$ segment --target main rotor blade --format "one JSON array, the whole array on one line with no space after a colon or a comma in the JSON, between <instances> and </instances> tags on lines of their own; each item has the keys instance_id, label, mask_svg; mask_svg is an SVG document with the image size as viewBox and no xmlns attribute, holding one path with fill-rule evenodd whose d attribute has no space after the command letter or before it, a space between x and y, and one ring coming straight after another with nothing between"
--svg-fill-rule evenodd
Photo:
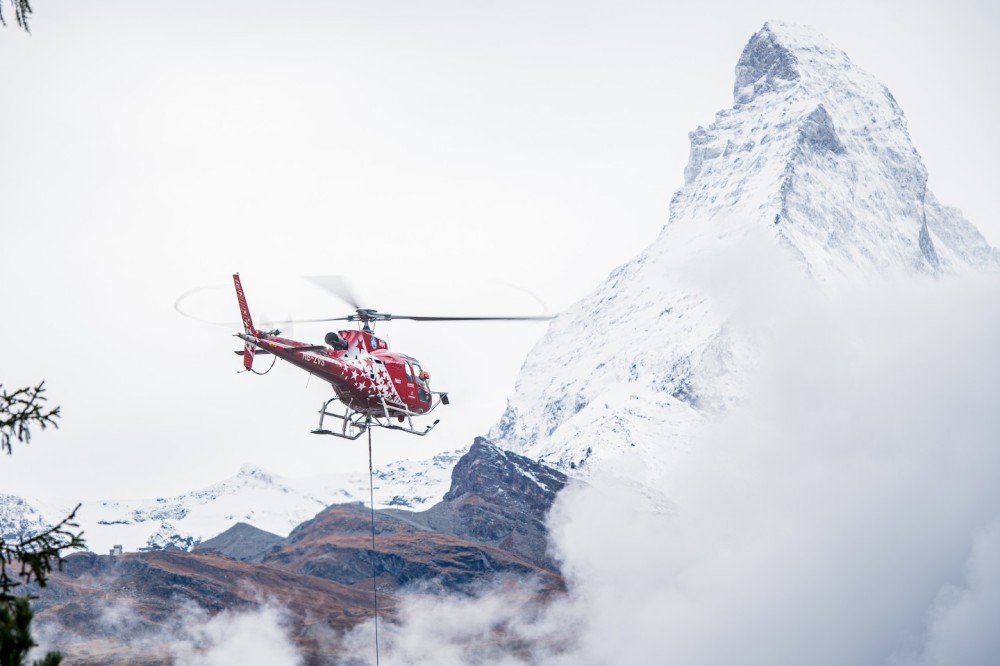
<instances>
[{"instance_id":1,"label":"main rotor blade","mask_svg":"<svg viewBox=\"0 0 1000 666\"><path fill-rule=\"evenodd\" d=\"M277 320L268 320L260 323L265 325L276 324L288 324L311 323L318 323L336 321L347 321L352 320L348 317L339 317L335 318L305 319Z\"/></svg>"},{"instance_id":2,"label":"main rotor blade","mask_svg":"<svg viewBox=\"0 0 1000 666\"><path fill-rule=\"evenodd\" d=\"M220 290L222 287L218 285L212 285L208 286L203 286L191 289L185 292L178 297L174 303L174 310L182 316L192 320L211 325L230 328L243 325L240 322L232 321L221 322L217 321L213 321L197 316L186 311L181 306L182 302L194 294L210 290Z\"/></svg>"},{"instance_id":3,"label":"main rotor blade","mask_svg":"<svg viewBox=\"0 0 1000 666\"><path fill-rule=\"evenodd\" d=\"M305 276L307 280L335 296L356 310L361 309L361 306L348 280L342 276L336 275L331 275L327 276Z\"/></svg>"},{"instance_id":4,"label":"main rotor blade","mask_svg":"<svg viewBox=\"0 0 1000 666\"><path fill-rule=\"evenodd\" d=\"M464 316L460 317L418 316L394 315L386 315L389 320L403 319L417 321L542 321L554 319L555 315L535 316Z\"/></svg>"}]
</instances>

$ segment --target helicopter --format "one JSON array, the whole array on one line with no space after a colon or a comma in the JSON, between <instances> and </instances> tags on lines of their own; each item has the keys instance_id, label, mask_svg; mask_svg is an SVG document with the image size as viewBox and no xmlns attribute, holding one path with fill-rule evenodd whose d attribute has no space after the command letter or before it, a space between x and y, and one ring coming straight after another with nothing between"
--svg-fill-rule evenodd
<instances>
[{"instance_id":1,"label":"helicopter","mask_svg":"<svg viewBox=\"0 0 1000 666\"><path fill-rule=\"evenodd\" d=\"M279 330L261 331L254 325L239 276L236 272L233 279L244 331L234 335L244 341L244 350L234 352L242 355L244 370L265 375L252 367L258 355L272 355L272 364L279 358L329 383L335 394L320 407L318 425L311 433L355 440L371 428L376 426L424 437L436 427L440 418L418 430L412 419L428 415L440 406L449 404L448 393L431 389L429 373L414 357L391 351L386 340L375 335L373 329L374 323L395 320L431 321L531 321L550 320L552 316L455 317L395 315L359 306L346 282L335 276L312 279L354 308L354 313L342 317L272 322L268 323L311 323L337 321L360 322L361 328L326 333L323 344L311 344L281 337ZM329 417L335 424L331 429L325 425ZM332 411L336 402L341 409Z\"/></svg>"}]
</instances>

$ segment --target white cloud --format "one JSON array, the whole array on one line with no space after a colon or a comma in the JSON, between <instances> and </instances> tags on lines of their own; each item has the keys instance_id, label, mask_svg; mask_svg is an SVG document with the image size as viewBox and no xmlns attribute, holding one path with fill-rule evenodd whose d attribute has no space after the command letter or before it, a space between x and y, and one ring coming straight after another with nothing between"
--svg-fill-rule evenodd
<instances>
[{"instance_id":1,"label":"white cloud","mask_svg":"<svg viewBox=\"0 0 1000 666\"><path fill-rule=\"evenodd\" d=\"M265 664L279 666L295 666L302 663L298 650L289 639L281 609L267 605L250 612L222 612L199 624L188 626L189 635L172 644L172 652L177 664L188 666L229 666L233 664Z\"/></svg>"},{"instance_id":2,"label":"white cloud","mask_svg":"<svg viewBox=\"0 0 1000 666\"><path fill-rule=\"evenodd\" d=\"M966 568L966 577L962 584L943 588L929 614L928 625L922 648L917 656L900 656L896 663L923 666L971 666L994 663L1000 653L1000 633L996 629L996 622L1000 614L1000 536L1000 522L995 522L977 533Z\"/></svg>"},{"instance_id":3,"label":"white cloud","mask_svg":"<svg viewBox=\"0 0 1000 666\"><path fill-rule=\"evenodd\" d=\"M539 605L534 581L509 579L501 586L474 596L456 596L416 594L405 595L393 621L379 623L379 652L387 663L415 666L462 666L468 664L484 664L507 666L550 662L568 649L568 641L575 640L576 608L571 604L556 602L548 606ZM339 647L346 651L342 664L369 663L375 654L374 625L370 622L351 631Z\"/></svg>"},{"instance_id":4,"label":"white cloud","mask_svg":"<svg viewBox=\"0 0 1000 666\"><path fill-rule=\"evenodd\" d=\"M935 281L886 282L825 303L787 302L785 318L765 343L748 402L711 428L689 457L668 474L661 489L678 505L670 515L636 516L628 503L595 498L595 488L562 497L553 525L573 584L590 599L586 628L580 632L582 653L594 663L656 661L687 664L885 663L919 627L942 586L960 577L973 535L1000 516L1000 490L994 480L1000 465L1000 323L1000 290L995 278L969 277ZM986 598L970 597L959 609L981 620L989 618ZM999 560L978 558L980 578L996 578ZM975 635L975 618L966 617L961 624Z\"/></svg>"},{"instance_id":5,"label":"white cloud","mask_svg":"<svg viewBox=\"0 0 1000 666\"><path fill-rule=\"evenodd\" d=\"M1000 284L995 277L968 276L937 280L886 281L830 298L805 290L782 290L815 301L785 300L783 313L755 331L760 353L748 400L709 428L688 456L669 471L658 489L674 502L669 512L644 511L643 493L612 478L595 477L592 484L568 489L560 497L549 521L571 593L542 611L506 592L475 599L413 599L404 606L400 625L383 629L386 659L403 664L545 663L552 664L664 663L669 664L967 664L995 662L1000 656L995 630L1000 584L1000 486L996 482L1000 455ZM760 312L775 312L774 303L760 302ZM478 652L492 647L506 658Z\"/></svg>"},{"instance_id":6,"label":"white cloud","mask_svg":"<svg viewBox=\"0 0 1000 666\"><path fill-rule=\"evenodd\" d=\"M108 602L99 608L97 627L88 628L84 636L58 622L38 622L33 629L38 646L31 655L35 659L52 649L82 655L104 655L126 662L161 659L180 666L230 666L234 664L280 666L297 666L303 663L302 657L289 635L290 621L284 608L266 602L249 609L228 610L213 615L193 602L179 602L178 610L153 628L129 601Z\"/></svg>"}]
</instances>

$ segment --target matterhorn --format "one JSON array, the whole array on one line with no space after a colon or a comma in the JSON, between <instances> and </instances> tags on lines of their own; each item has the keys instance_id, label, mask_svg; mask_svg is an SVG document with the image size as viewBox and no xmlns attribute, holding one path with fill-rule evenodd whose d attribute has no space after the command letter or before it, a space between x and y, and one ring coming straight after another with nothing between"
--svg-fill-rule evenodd
<instances>
[{"instance_id":1,"label":"matterhorn","mask_svg":"<svg viewBox=\"0 0 1000 666\"><path fill-rule=\"evenodd\" d=\"M807 27L768 23L748 41L736 66L733 106L718 113L713 123L690 132L691 149L682 187L672 198L668 221L653 246L609 275L608 280L556 320L525 361L506 411L489 435L498 445L544 461L578 477L634 454L644 470L653 474L690 445L691 434L713 416L744 396L743 379L754 353L730 327L727 314L700 287L698 277L711 272L700 265L728 246L768 246L770 250L734 268L751 279L775 259L786 262L819 292L828 293L845 285L892 275L937 276L1000 266L1000 255L957 210L941 205L927 187L928 172L908 135L906 117L887 88Z\"/></svg>"}]
</instances>

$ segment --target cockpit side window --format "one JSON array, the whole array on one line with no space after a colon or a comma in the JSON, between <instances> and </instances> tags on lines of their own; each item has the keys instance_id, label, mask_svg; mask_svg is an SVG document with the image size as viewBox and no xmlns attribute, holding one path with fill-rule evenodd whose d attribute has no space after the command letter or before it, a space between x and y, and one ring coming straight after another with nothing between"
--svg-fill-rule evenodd
<instances>
[{"instance_id":1,"label":"cockpit side window","mask_svg":"<svg viewBox=\"0 0 1000 666\"><path fill-rule=\"evenodd\" d=\"M413 369L416 380L419 384L423 384L424 380L422 374L422 370L418 363L413 362Z\"/></svg>"},{"instance_id":2,"label":"cockpit side window","mask_svg":"<svg viewBox=\"0 0 1000 666\"><path fill-rule=\"evenodd\" d=\"M404 361L402 366L404 367L406 376L408 381L413 381L414 377L413 372L410 366L410 364Z\"/></svg>"}]
</instances>

